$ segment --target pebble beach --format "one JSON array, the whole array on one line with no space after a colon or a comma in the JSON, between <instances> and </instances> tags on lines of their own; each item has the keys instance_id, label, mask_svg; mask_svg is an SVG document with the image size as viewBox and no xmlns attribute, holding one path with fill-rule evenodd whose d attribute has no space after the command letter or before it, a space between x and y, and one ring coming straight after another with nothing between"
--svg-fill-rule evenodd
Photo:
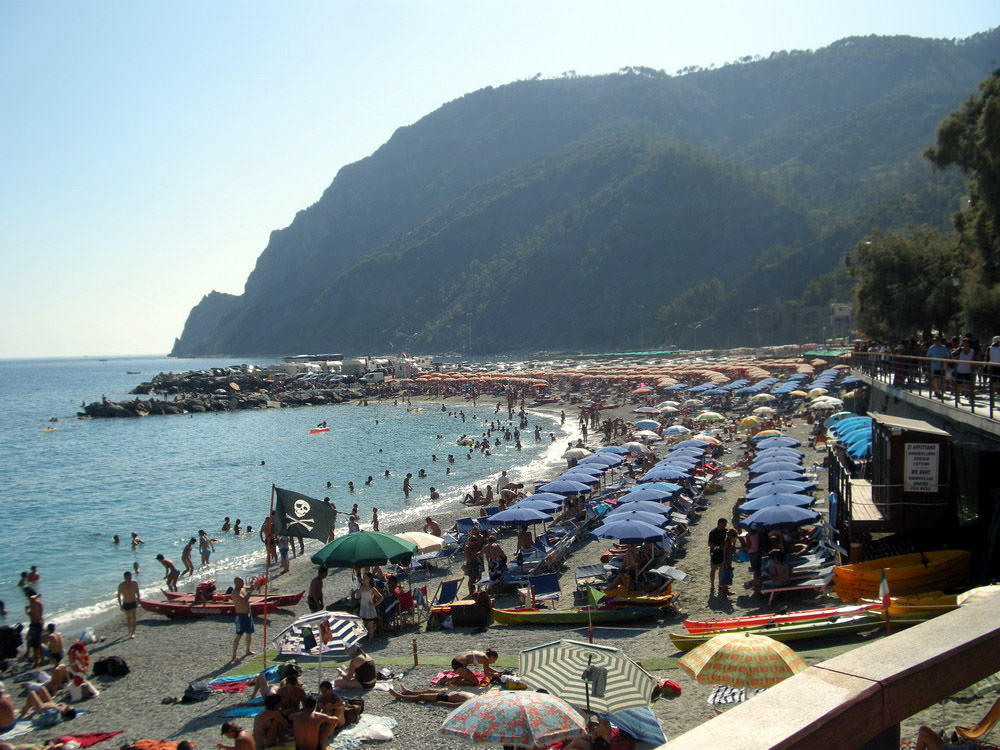
<instances>
[{"instance_id":1,"label":"pebble beach","mask_svg":"<svg viewBox=\"0 0 1000 750\"><path fill-rule=\"evenodd\" d=\"M91 623L100 641L89 646L91 661L112 655L124 658L132 671L124 678L94 678L102 695L80 706L86 711L71 722L18 737L12 744L39 743L62 734L124 730L105 746L117 746L143 738L172 741L187 740L209 749L220 741L219 729L229 711L248 695L215 693L205 701L191 704L163 703L166 698L179 698L189 682L204 682L223 675L254 674L264 665L261 656L247 658L236 664L228 662L234 633L229 617L174 621L140 610L136 639L129 641L120 615ZM745 471L723 472L720 491L707 496L708 508L700 514L670 564L689 574L683 586L676 588L674 606L656 623L594 628L594 642L617 647L646 666L654 676L680 683L681 695L662 698L651 705L668 739L711 719L715 712L706 701L712 686L698 684L675 664L677 654L666 635L681 628L684 618L705 619L821 606L839 601L831 594L797 595L771 605L743 585L750 579L746 564L737 568L732 599L710 596L706 536L717 518L731 518L734 501L744 492ZM410 689L421 689L462 650L494 648L501 654L500 667L515 670L520 650L560 639L587 640L587 628L492 626L486 629L425 630L407 626L365 645L379 667L389 667ZM377 689L360 693L345 691L345 696L363 696L366 713L392 717L397 723L392 747L457 748L462 742L437 732L447 709L395 701L387 692ZM996 696L964 703L942 702L905 722L901 737L913 739L921 723L940 729L978 722ZM568 606L575 586L574 568L597 562L610 544L605 540L579 539L561 571L562 606ZM270 593L294 593L305 589L315 570L308 557L322 546L317 540L306 540L306 554L292 559L289 574L272 573ZM794 647L807 662L816 663L881 635L869 635ZM331 570L325 586L325 602L331 603L350 593L351 573ZM809 425L797 417L784 432L802 441L806 466L821 463L823 456L808 448ZM441 581L462 576L458 560L449 568L415 576L412 586L427 586L430 595ZM292 610L280 610L267 618L268 639L308 610L304 600ZM475 510L456 503L432 514L444 529ZM14 678L24 667L23 660L9 666L3 677L18 709L25 698ZM303 686L315 691L320 675L314 662L304 662ZM722 464L734 463L743 454L739 441L727 442ZM257 616L253 649L259 653L264 650L263 619ZM560 459L539 472L538 480L554 476L566 466ZM632 420L631 407L623 407L601 415ZM513 555L513 534L506 534L500 540L509 556ZM494 606L515 606L516 597L499 597ZM414 530L419 524L393 528L383 523L382 531ZM323 679L334 677L333 663L323 664ZM443 399L420 396L412 400L440 404ZM68 645L73 640L69 626L62 628ZM183 582L182 590L192 590L197 579ZM253 719L232 719L249 729ZM567 409L567 428L576 416ZM592 432L588 447L599 447ZM557 413L564 404L545 407ZM220 590L232 582L219 580ZM822 473L816 484L825 486Z\"/></svg>"}]
</instances>

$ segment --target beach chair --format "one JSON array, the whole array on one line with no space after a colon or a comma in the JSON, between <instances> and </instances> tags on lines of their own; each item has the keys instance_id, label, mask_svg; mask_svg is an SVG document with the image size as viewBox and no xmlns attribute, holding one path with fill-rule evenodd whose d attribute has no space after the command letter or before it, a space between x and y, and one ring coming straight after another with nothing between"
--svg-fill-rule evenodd
<instances>
[{"instance_id":1,"label":"beach chair","mask_svg":"<svg viewBox=\"0 0 1000 750\"><path fill-rule=\"evenodd\" d=\"M429 605L431 609L440 606L444 606L458 600L459 588L463 579L459 578L442 581L439 585L434 597Z\"/></svg>"},{"instance_id":2,"label":"beach chair","mask_svg":"<svg viewBox=\"0 0 1000 750\"><path fill-rule=\"evenodd\" d=\"M461 535L466 535L478 526L472 518L463 518L455 520L455 528L457 533Z\"/></svg>"},{"instance_id":3,"label":"beach chair","mask_svg":"<svg viewBox=\"0 0 1000 750\"><path fill-rule=\"evenodd\" d=\"M606 581L608 572L603 564L579 566L575 569L575 582L577 590L583 590L584 587L590 585L597 585Z\"/></svg>"},{"instance_id":4,"label":"beach chair","mask_svg":"<svg viewBox=\"0 0 1000 750\"><path fill-rule=\"evenodd\" d=\"M399 610L397 619L397 623L403 625L410 625L416 623L417 608L414 595L414 591L401 591L398 596Z\"/></svg>"},{"instance_id":5,"label":"beach chair","mask_svg":"<svg viewBox=\"0 0 1000 750\"><path fill-rule=\"evenodd\" d=\"M829 585L833 578L833 574L831 571L827 576L820 578L815 578L799 581L792 581L781 586L775 587L764 584L761 590L762 594L769 595L769 605L773 603L777 593L808 591L824 591Z\"/></svg>"},{"instance_id":6,"label":"beach chair","mask_svg":"<svg viewBox=\"0 0 1000 750\"><path fill-rule=\"evenodd\" d=\"M518 591L522 601L534 607L538 601L554 601L559 599L561 595L558 573L547 573L545 574L528 576L528 586Z\"/></svg>"}]
</instances>

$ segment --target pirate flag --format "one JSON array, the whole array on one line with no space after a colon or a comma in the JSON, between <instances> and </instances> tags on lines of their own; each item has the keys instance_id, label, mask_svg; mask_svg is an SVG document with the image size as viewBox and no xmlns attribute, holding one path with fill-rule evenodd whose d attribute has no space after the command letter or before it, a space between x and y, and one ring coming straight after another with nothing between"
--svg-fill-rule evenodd
<instances>
[{"instance_id":1,"label":"pirate flag","mask_svg":"<svg viewBox=\"0 0 1000 750\"><path fill-rule=\"evenodd\" d=\"M293 491L275 488L275 506L272 533L278 536L285 535L297 537L311 537L326 542L335 519L333 508L325 503Z\"/></svg>"}]
</instances>

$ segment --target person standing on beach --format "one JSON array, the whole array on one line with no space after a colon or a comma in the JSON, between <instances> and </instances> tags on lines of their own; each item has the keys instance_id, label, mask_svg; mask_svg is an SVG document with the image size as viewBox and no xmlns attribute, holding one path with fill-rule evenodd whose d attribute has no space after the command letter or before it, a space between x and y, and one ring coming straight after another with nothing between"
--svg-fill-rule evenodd
<instances>
[{"instance_id":1,"label":"person standing on beach","mask_svg":"<svg viewBox=\"0 0 1000 750\"><path fill-rule=\"evenodd\" d=\"M210 557L211 553L215 551L213 543L204 530L199 530L198 534L200 555L201 557L201 564L203 567L209 564Z\"/></svg>"},{"instance_id":2,"label":"person standing on beach","mask_svg":"<svg viewBox=\"0 0 1000 750\"><path fill-rule=\"evenodd\" d=\"M155 557L164 567L166 571L164 578L167 585L168 591L177 592L177 581L179 577L179 573L175 564L161 553Z\"/></svg>"},{"instance_id":3,"label":"person standing on beach","mask_svg":"<svg viewBox=\"0 0 1000 750\"><path fill-rule=\"evenodd\" d=\"M726 531L727 521L724 517L717 520L717 526L708 533L708 544L710 555L710 595L713 595L715 591L715 579L723 564L723 546L726 540Z\"/></svg>"},{"instance_id":4,"label":"person standing on beach","mask_svg":"<svg viewBox=\"0 0 1000 750\"><path fill-rule=\"evenodd\" d=\"M118 604L120 608L124 613L128 630L128 635L129 639L135 639L136 621L136 612L138 604L139 594L139 590L138 583L132 578L132 574L127 571L123 575L123 580L119 585L117 591Z\"/></svg>"},{"instance_id":5,"label":"person standing on beach","mask_svg":"<svg viewBox=\"0 0 1000 750\"><path fill-rule=\"evenodd\" d=\"M186 574L189 575L193 575L195 569L191 557L192 553L192 549L197 540L195 537L191 537L183 549L181 555L185 570L180 573L180 577Z\"/></svg>"},{"instance_id":6,"label":"person standing on beach","mask_svg":"<svg viewBox=\"0 0 1000 750\"><path fill-rule=\"evenodd\" d=\"M254 632L254 627L250 607L250 589L246 588L244 581L241 577L235 577L234 582L232 600L234 605L236 634L234 638L231 662L237 661L237 651L241 636L245 636L246 644L246 651L244 656L254 656L255 652L251 651L251 639Z\"/></svg>"},{"instance_id":7,"label":"person standing on beach","mask_svg":"<svg viewBox=\"0 0 1000 750\"><path fill-rule=\"evenodd\" d=\"M324 609L324 594L323 587L324 581L327 575L327 568L319 565L316 575L310 582L308 589L307 602L310 612L314 613Z\"/></svg>"},{"instance_id":8,"label":"person standing on beach","mask_svg":"<svg viewBox=\"0 0 1000 750\"><path fill-rule=\"evenodd\" d=\"M372 513L373 513L372 520L372 529L377 532L379 529L379 519L378 515L379 511L378 508L373 508Z\"/></svg>"},{"instance_id":9,"label":"person standing on beach","mask_svg":"<svg viewBox=\"0 0 1000 750\"><path fill-rule=\"evenodd\" d=\"M32 592L28 597L28 604L25 611L29 617L29 626L26 641L27 650L26 656L31 659L33 667L39 667L42 663L41 642L43 623L43 607L40 593Z\"/></svg>"}]
</instances>

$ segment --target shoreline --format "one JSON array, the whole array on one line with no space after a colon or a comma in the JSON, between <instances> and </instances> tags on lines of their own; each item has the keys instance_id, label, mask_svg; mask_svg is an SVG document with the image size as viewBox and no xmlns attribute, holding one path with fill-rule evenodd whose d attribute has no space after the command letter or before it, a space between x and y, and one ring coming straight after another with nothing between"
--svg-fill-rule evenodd
<instances>
[{"instance_id":1,"label":"shoreline","mask_svg":"<svg viewBox=\"0 0 1000 750\"><path fill-rule=\"evenodd\" d=\"M380 516L380 529L388 533L397 533L422 527L424 516L431 515L446 529L457 519L468 516L475 510L460 504L460 500L473 484L495 483L499 472L470 481L465 489L442 494L438 500L419 498L411 505ZM541 455L507 469L510 480L528 483L532 474L542 475L556 468L561 471L566 442L578 440L581 434L574 420L567 419L565 426L559 424L559 404L525 407L529 416L533 413L553 421L551 432L556 432L557 439L542 450ZM227 575L259 576L264 573L262 545L249 552L243 551L228 557L219 556L204 573L196 566L195 574L178 582L180 591L193 591L197 583L214 578L221 584ZM53 612L47 621L57 622L60 631L67 635L93 629L97 632L120 616L113 592L110 597L64 612ZM459 407L468 405L463 397L420 396L411 400ZM159 598L163 583L162 577L156 577L154 583L140 585L140 598ZM306 540L306 558L325 545L316 540ZM338 536L346 532L346 513L340 510L337 528ZM158 570L146 568L142 578L150 578L159 574ZM290 561L292 569L302 564L300 555ZM8 617L6 624L15 624L16 619ZM370 523L362 523L362 529L370 529ZM96 611L80 613L81 609ZM334 577L336 571L331 571L330 578Z\"/></svg>"}]
</instances>

